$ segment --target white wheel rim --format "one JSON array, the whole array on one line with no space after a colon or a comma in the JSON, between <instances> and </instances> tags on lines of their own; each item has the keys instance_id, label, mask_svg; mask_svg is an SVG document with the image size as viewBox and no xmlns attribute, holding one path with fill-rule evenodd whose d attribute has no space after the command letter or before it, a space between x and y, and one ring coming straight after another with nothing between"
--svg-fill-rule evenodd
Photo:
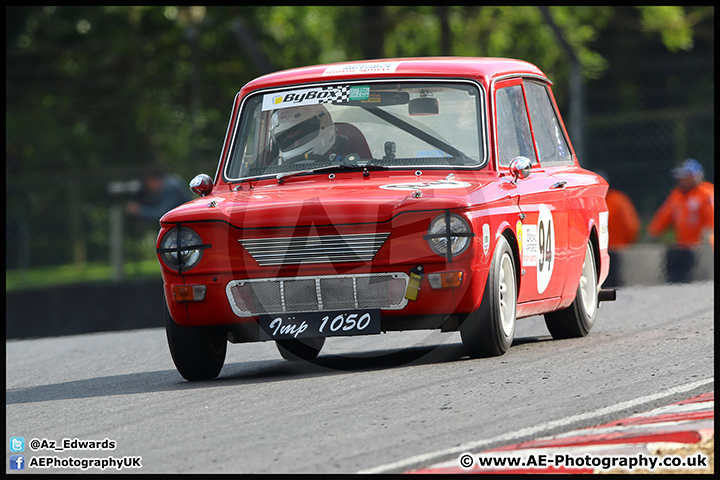
<instances>
[{"instance_id":1,"label":"white wheel rim","mask_svg":"<svg viewBox=\"0 0 720 480\"><path fill-rule=\"evenodd\" d=\"M594 260L590 244L588 244L583 265L579 288L582 302L586 313L592 319L593 316L597 307L597 299L598 295L597 288L597 281L594 264Z\"/></svg>"},{"instance_id":2,"label":"white wheel rim","mask_svg":"<svg viewBox=\"0 0 720 480\"><path fill-rule=\"evenodd\" d=\"M512 262L508 254L504 253L501 260L501 264L499 274L499 295L498 299L499 303L499 311L501 319L501 323L504 335L508 338L512 333L514 328L516 311L516 289L515 276Z\"/></svg>"}]
</instances>

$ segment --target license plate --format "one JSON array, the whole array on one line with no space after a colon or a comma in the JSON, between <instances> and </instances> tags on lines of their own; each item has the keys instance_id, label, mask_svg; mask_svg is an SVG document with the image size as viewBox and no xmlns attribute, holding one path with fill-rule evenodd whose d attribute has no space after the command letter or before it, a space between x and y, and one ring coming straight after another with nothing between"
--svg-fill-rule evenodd
<instances>
[{"instance_id":1,"label":"license plate","mask_svg":"<svg viewBox=\"0 0 720 480\"><path fill-rule=\"evenodd\" d=\"M260 339L265 340L339 336L379 334L381 330L380 310L365 310L361 311L342 311L263 315L259 315Z\"/></svg>"}]
</instances>

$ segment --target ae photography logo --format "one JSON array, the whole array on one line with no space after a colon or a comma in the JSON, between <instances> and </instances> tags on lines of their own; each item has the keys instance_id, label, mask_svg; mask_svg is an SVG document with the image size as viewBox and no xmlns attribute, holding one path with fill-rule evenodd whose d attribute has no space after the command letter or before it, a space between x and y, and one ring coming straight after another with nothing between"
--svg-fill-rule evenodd
<instances>
[{"instance_id":1,"label":"ae photography logo","mask_svg":"<svg viewBox=\"0 0 720 480\"><path fill-rule=\"evenodd\" d=\"M20 452L24 452L25 448L25 441L23 437L10 437L9 446L9 451L15 453ZM10 470L24 470L25 464L25 455L10 455L9 462L9 466Z\"/></svg>"},{"instance_id":2,"label":"ae photography logo","mask_svg":"<svg viewBox=\"0 0 720 480\"><path fill-rule=\"evenodd\" d=\"M88 458L71 457L60 457L53 455L47 455L39 454L27 457L19 453L25 451L26 446L34 452L98 451L107 450L115 450L118 442L107 438L100 440L89 440L74 438L64 438L60 441L44 438L40 439L34 438L26 445L25 437L10 437L8 447L11 453L9 457L9 470L39 469L79 469L83 470L94 469L104 470L109 469L120 470L129 468L134 469L142 468L142 456L124 456L120 457L112 456Z\"/></svg>"},{"instance_id":3,"label":"ae photography logo","mask_svg":"<svg viewBox=\"0 0 720 480\"><path fill-rule=\"evenodd\" d=\"M24 470L25 462L25 460L24 455L10 455L9 466L11 470Z\"/></svg>"},{"instance_id":4,"label":"ae photography logo","mask_svg":"<svg viewBox=\"0 0 720 480\"><path fill-rule=\"evenodd\" d=\"M11 452L24 452L25 448L25 441L23 437L11 437L10 440L9 444L9 448Z\"/></svg>"}]
</instances>

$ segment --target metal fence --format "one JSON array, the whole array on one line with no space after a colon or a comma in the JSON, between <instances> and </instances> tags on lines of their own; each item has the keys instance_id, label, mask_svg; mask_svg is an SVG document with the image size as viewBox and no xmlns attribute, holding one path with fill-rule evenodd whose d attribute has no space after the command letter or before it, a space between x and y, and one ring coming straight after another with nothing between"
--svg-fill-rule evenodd
<instances>
[{"instance_id":1,"label":"metal fence","mask_svg":"<svg viewBox=\"0 0 720 480\"><path fill-rule=\"evenodd\" d=\"M586 84L585 132L586 156L580 162L588 168L605 170L609 175L611 184L630 195L645 223L674 186L670 170L685 157L693 157L703 163L707 180L714 181L714 75L712 58L678 64L666 61L638 63L633 69ZM88 262L110 262L115 224L112 220L112 212L129 199L129 195L109 193L109 183L140 178L142 166L128 166L76 172L51 171L6 176L6 270ZM154 243L158 226L139 225L125 218L121 243L123 258L128 261L154 258ZM618 98L616 82L621 80L623 74L647 80L647 90L626 92ZM214 168L206 164L189 172L179 172L186 183L194 173L214 173ZM119 152L119 156L138 157L138 152ZM562 89L563 79L553 79ZM218 152L223 138L217 138ZM664 85L654 80L662 77Z\"/></svg>"},{"instance_id":2,"label":"metal fence","mask_svg":"<svg viewBox=\"0 0 720 480\"><path fill-rule=\"evenodd\" d=\"M123 211L126 203L139 197L143 192L136 188L123 191L112 191L112 184L133 182L132 186L140 186L143 171L141 167L129 167L86 172L33 172L6 179L7 202L6 209L6 266L8 270L67 264L108 263L118 251L116 245L122 245L123 258L129 262L153 258L155 237L159 226L146 224L128 217Z\"/></svg>"},{"instance_id":3,"label":"metal fence","mask_svg":"<svg viewBox=\"0 0 720 480\"><path fill-rule=\"evenodd\" d=\"M586 158L580 160L586 168L606 170L611 186L625 192L631 197L643 221L647 222L675 185L671 170L686 158L695 158L703 165L706 179L714 183L714 65L712 59L699 57L680 61L641 59L629 69L617 69L601 80L591 83L587 88L587 116L585 120ZM624 77L634 77L636 84L643 85L642 90L618 88Z\"/></svg>"}]
</instances>

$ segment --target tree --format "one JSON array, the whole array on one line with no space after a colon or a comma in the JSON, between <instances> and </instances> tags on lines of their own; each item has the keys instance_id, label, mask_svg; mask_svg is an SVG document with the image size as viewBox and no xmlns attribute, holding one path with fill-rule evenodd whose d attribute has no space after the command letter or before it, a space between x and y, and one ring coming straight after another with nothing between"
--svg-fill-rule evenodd
<instances>
[{"instance_id":1,"label":"tree","mask_svg":"<svg viewBox=\"0 0 720 480\"><path fill-rule=\"evenodd\" d=\"M105 183L112 176L132 175L146 163L163 163L187 178L199 172L214 172L233 97L245 82L270 70L311 64L368 59L389 56L505 56L525 59L540 66L560 86L555 90L561 109L565 109L570 62L537 6L253 6L180 6L23 6L6 8L6 177L22 178L23 192L9 191L8 222L31 216L37 225L58 225L55 233L30 233L36 254L29 256L39 262L68 260L57 251L78 251L60 231L64 225L77 225L75 236L91 236L88 257L92 257L93 243L99 255L107 238L96 234L107 206ZM638 50L625 48L614 52L607 44L638 32L674 55L691 52L699 45L712 45L714 7L647 6L639 7L553 6L547 8L562 35L578 59L586 83L603 77L611 65L637 62ZM647 98L633 94L646 79L622 77L619 108L627 109ZM686 92L690 101L697 101L693 92Z\"/></svg>"}]
</instances>

